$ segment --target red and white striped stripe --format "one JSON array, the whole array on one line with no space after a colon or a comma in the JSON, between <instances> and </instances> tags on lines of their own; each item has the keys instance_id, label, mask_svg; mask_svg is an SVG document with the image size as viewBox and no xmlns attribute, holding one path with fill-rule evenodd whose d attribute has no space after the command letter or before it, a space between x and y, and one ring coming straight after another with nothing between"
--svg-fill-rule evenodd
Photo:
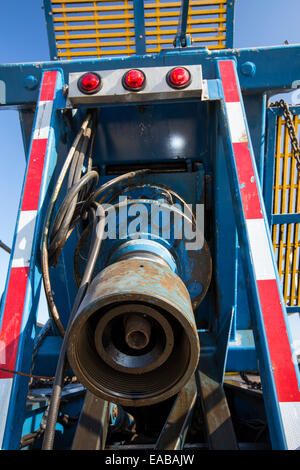
<instances>
[{"instance_id":1,"label":"red and white striped stripe","mask_svg":"<svg viewBox=\"0 0 300 470\"><path fill-rule=\"evenodd\" d=\"M32 253L32 247L37 215L46 153L56 85L57 71L46 71L43 75L39 100L36 112L36 116L26 174L18 223L16 229L16 237L12 255L11 267L0 332L0 368L15 370L20 334L28 281L30 264ZM1 444L4 432L12 384L13 374L7 371L0 370L0 400L1 404L0 417L0 444Z\"/></svg>"},{"instance_id":2,"label":"red and white striped stripe","mask_svg":"<svg viewBox=\"0 0 300 470\"><path fill-rule=\"evenodd\" d=\"M268 346L283 425L288 449L300 448L300 392L282 305L276 278L271 248L268 239L266 225L263 215L247 134L247 125L234 65L232 60L220 60L219 65L220 75L222 80L226 109L234 154L250 246L252 260L254 268Z\"/></svg>"}]
</instances>

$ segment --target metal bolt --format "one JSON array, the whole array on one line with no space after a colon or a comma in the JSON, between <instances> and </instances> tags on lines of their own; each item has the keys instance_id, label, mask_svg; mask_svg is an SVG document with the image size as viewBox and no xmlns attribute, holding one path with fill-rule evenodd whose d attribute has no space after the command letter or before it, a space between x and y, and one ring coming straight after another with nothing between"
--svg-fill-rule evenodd
<instances>
[{"instance_id":1,"label":"metal bolt","mask_svg":"<svg viewBox=\"0 0 300 470\"><path fill-rule=\"evenodd\" d=\"M252 77L255 75L256 71L256 66L253 62L247 61L242 64L240 69L241 69L242 74L246 76Z\"/></svg>"},{"instance_id":2,"label":"metal bolt","mask_svg":"<svg viewBox=\"0 0 300 470\"><path fill-rule=\"evenodd\" d=\"M39 81L36 77L32 75L27 75L29 76L26 76L23 82L24 83L24 87L29 90L33 90L36 89L39 82Z\"/></svg>"},{"instance_id":3,"label":"metal bolt","mask_svg":"<svg viewBox=\"0 0 300 470\"><path fill-rule=\"evenodd\" d=\"M68 90L69 88L67 84L66 83L63 87L62 92L63 92L63 96L67 96L68 94Z\"/></svg>"}]
</instances>

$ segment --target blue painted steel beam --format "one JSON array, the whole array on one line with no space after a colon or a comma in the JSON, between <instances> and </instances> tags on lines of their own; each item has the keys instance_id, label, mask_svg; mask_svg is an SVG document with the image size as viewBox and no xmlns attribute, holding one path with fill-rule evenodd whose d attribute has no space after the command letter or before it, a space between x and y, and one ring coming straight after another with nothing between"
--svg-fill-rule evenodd
<instances>
[{"instance_id":1,"label":"blue painted steel beam","mask_svg":"<svg viewBox=\"0 0 300 470\"><path fill-rule=\"evenodd\" d=\"M287 306L286 309L288 314L299 313L300 316L300 306Z\"/></svg>"},{"instance_id":2,"label":"blue painted steel beam","mask_svg":"<svg viewBox=\"0 0 300 470\"><path fill-rule=\"evenodd\" d=\"M51 0L44 0L43 5L45 16L47 31L48 41L50 56L51 60L56 60L58 59L57 54L57 50L55 36L53 17L52 5Z\"/></svg>"},{"instance_id":3,"label":"blue painted steel beam","mask_svg":"<svg viewBox=\"0 0 300 470\"><path fill-rule=\"evenodd\" d=\"M231 145L229 132L225 110L222 105L220 112L222 126L225 131L224 144L228 158L228 170L231 183L233 204L236 216L238 232L239 233L240 247L243 257L243 262L246 269L249 292L250 302L253 315L254 329L258 355L261 369L261 379L268 398L269 405L267 408L267 412L274 441L273 442L274 448L281 449L286 447L283 431L282 424L280 420L279 408L273 375L270 372L272 368L261 311L252 262L249 246L249 242L243 210L233 150Z\"/></svg>"},{"instance_id":4,"label":"blue painted steel beam","mask_svg":"<svg viewBox=\"0 0 300 470\"><path fill-rule=\"evenodd\" d=\"M276 129L277 117L275 112L274 112L276 108L268 108L266 113L267 127L267 136L266 149L264 161L264 169L263 192L265 207L269 224L270 228L272 224L273 195L274 194L273 187L274 176L275 166L276 142Z\"/></svg>"},{"instance_id":5,"label":"blue painted steel beam","mask_svg":"<svg viewBox=\"0 0 300 470\"><path fill-rule=\"evenodd\" d=\"M69 73L73 72L127 68L137 67L141 68L145 67L201 64L203 69L203 77L208 80L216 78L215 67L215 60L219 58L232 58L236 60L240 83L243 92L262 92L266 90L274 91L282 89L291 89L293 82L299 78L300 60L300 45L289 45L285 46L246 49L231 49L216 51L210 51L206 49L193 47L165 50L158 54L117 58L87 60L58 61L30 63L6 64L0 66L0 107L30 105L37 101L39 84L41 77L42 71L60 68L67 83ZM247 61L256 65L249 76L249 68L242 67ZM27 84L30 76L37 80L36 86Z\"/></svg>"},{"instance_id":6,"label":"blue painted steel beam","mask_svg":"<svg viewBox=\"0 0 300 470\"><path fill-rule=\"evenodd\" d=\"M226 365L226 371L258 371L258 364L256 350L252 330L237 330L235 341L230 341L229 344Z\"/></svg>"},{"instance_id":7,"label":"blue painted steel beam","mask_svg":"<svg viewBox=\"0 0 300 470\"><path fill-rule=\"evenodd\" d=\"M299 223L300 221L300 213L287 213L285 214L276 214L272 215L271 220L271 224L290 224Z\"/></svg>"},{"instance_id":8,"label":"blue painted steel beam","mask_svg":"<svg viewBox=\"0 0 300 470\"><path fill-rule=\"evenodd\" d=\"M133 1L134 11L134 16L135 22L134 20L135 28L135 36L136 54L139 55L144 55L146 52L145 31L144 16L144 1L142 0L135 0Z\"/></svg>"},{"instance_id":9,"label":"blue painted steel beam","mask_svg":"<svg viewBox=\"0 0 300 470\"><path fill-rule=\"evenodd\" d=\"M226 364L226 359L230 335L235 336L235 322L237 295L237 266L236 249L237 239L235 223L230 187L228 178L223 178L227 171L226 162L226 158L221 137L217 137L220 124L216 112L216 117L209 128L210 144L214 157L213 161L214 189L214 250L213 254L216 289L216 315L218 322L214 323L214 332L217 338L216 345L216 366L213 375L210 372L210 377L217 381L222 382ZM230 271L231 275L227 276Z\"/></svg>"},{"instance_id":10,"label":"blue painted steel beam","mask_svg":"<svg viewBox=\"0 0 300 470\"><path fill-rule=\"evenodd\" d=\"M257 354L260 368L260 374L263 386L264 394L268 399L266 411L272 442L273 449L286 449L287 447L279 408L279 404L272 369L272 365L270 357L260 302L251 254L249 237L247 232L245 215L244 213L242 199L234 153L225 105L225 99L220 102L220 110L219 115L223 132L223 138L224 146L227 158L227 167L232 195L232 201L235 215L240 247L245 275L247 279L249 300L251 308L253 324L253 328ZM248 135L249 148L252 156L252 162L256 181L259 182L250 136ZM264 219L266 217L259 185L258 188ZM270 233L268 234L269 244L271 249ZM276 267L274 259L273 260L274 268ZM277 281L279 286L278 273L277 275Z\"/></svg>"},{"instance_id":11,"label":"blue painted steel beam","mask_svg":"<svg viewBox=\"0 0 300 470\"><path fill-rule=\"evenodd\" d=\"M49 134L44 166L44 171L41 185L41 189L32 245L32 255L30 261L27 284L27 288L23 312L20 335L18 341L18 348L15 369L30 374L32 363L32 357L36 332L36 324L42 279L40 264L40 257L39 246L41 238L41 231L45 214L45 202L49 196L48 192L51 187L53 175L55 171L59 138L59 128L57 120L58 118L55 109L62 107L65 102L62 92L63 82L61 75L58 73L55 91L53 110L50 123ZM25 405L28 387L28 377L15 374L12 380L12 384L6 419L4 415L1 416L1 440L3 435L2 449L7 450L18 449L23 423ZM6 299L14 252L15 252L17 232L15 232L8 274L3 299ZM18 217L18 221L21 213L21 206L25 188L27 169L25 174ZM5 303L5 301L3 301L0 316L2 322ZM32 134L30 149L34 138L34 134ZM37 120L37 111L34 119Z\"/></svg>"},{"instance_id":12,"label":"blue painted steel beam","mask_svg":"<svg viewBox=\"0 0 300 470\"><path fill-rule=\"evenodd\" d=\"M233 48L233 44L234 26L234 22L235 2L237 0L227 0L226 11L226 49L229 49Z\"/></svg>"}]
</instances>

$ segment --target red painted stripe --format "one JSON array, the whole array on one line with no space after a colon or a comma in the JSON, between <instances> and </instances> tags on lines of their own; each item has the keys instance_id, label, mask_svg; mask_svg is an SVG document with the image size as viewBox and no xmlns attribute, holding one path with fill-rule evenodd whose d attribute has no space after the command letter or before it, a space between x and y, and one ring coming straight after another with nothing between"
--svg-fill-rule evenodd
<instances>
[{"instance_id":1,"label":"red painted stripe","mask_svg":"<svg viewBox=\"0 0 300 470\"><path fill-rule=\"evenodd\" d=\"M56 81L57 75L57 71L48 71L44 73L41 91L40 96L40 101L52 101L54 98Z\"/></svg>"},{"instance_id":2,"label":"red painted stripe","mask_svg":"<svg viewBox=\"0 0 300 470\"><path fill-rule=\"evenodd\" d=\"M300 393L296 373L295 366L292 359L291 349L284 318L276 279L257 281L258 288L263 315L272 366L279 402L293 402L300 401Z\"/></svg>"},{"instance_id":3,"label":"red painted stripe","mask_svg":"<svg viewBox=\"0 0 300 470\"><path fill-rule=\"evenodd\" d=\"M4 355L4 364L1 360L0 366L4 368L14 369L16 360L24 305L29 268L11 268L6 300L0 334L0 357L2 360ZM0 370L0 378L11 378L14 374Z\"/></svg>"},{"instance_id":4,"label":"red painted stripe","mask_svg":"<svg viewBox=\"0 0 300 470\"><path fill-rule=\"evenodd\" d=\"M9 369L14 369L16 361L25 300L29 268L27 267L11 267L10 274L2 321L0 335L0 366ZM48 139L33 139L32 143L21 208L22 211L31 210L37 210L38 206L43 172ZM40 101L52 101L54 98L56 83L57 71L48 71L43 74L43 79L41 87ZM0 378L11 378L13 374L0 370Z\"/></svg>"},{"instance_id":5,"label":"red painted stripe","mask_svg":"<svg viewBox=\"0 0 300 470\"><path fill-rule=\"evenodd\" d=\"M238 88L236 83L236 79L235 72L232 61L230 60L226 60L222 61L219 61L219 68L222 81L225 99L226 102L239 102L240 98Z\"/></svg>"},{"instance_id":6,"label":"red painted stripe","mask_svg":"<svg viewBox=\"0 0 300 470\"><path fill-rule=\"evenodd\" d=\"M47 146L48 139L35 139L32 141L32 145L31 152L29 158L29 163L26 182L25 185L21 210L37 210L39 201L40 190L43 173L44 164Z\"/></svg>"},{"instance_id":7,"label":"red painted stripe","mask_svg":"<svg viewBox=\"0 0 300 470\"><path fill-rule=\"evenodd\" d=\"M238 175L244 211L246 219L254 219L263 218L262 213L254 171L248 142L232 143L234 152ZM233 64L232 61L226 60L228 61L219 61L220 70L226 102L239 102L240 100L239 92Z\"/></svg>"},{"instance_id":8,"label":"red painted stripe","mask_svg":"<svg viewBox=\"0 0 300 470\"><path fill-rule=\"evenodd\" d=\"M268 280L256 280L257 284L269 350L272 365L275 384L279 402L295 402L300 401L300 394L296 371L291 352L291 348L280 298L279 290L276 278ZM233 146L237 169L244 211L246 219L259 219L263 217L258 192L257 184L254 180L254 172L250 150L247 143L233 143ZM220 61L219 64L221 77L223 84L224 94L226 102L231 102L240 101L239 89L234 69L234 65L232 61Z\"/></svg>"},{"instance_id":9,"label":"red painted stripe","mask_svg":"<svg viewBox=\"0 0 300 470\"><path fill-rule=\"evenodd\" d=\"M244 211L246 219L256 219L263 218L256 180L255 179L250 150L247 142L243 143L232 143L233 147L237 169L240 188Z\"/></svg>"}]
</instances>

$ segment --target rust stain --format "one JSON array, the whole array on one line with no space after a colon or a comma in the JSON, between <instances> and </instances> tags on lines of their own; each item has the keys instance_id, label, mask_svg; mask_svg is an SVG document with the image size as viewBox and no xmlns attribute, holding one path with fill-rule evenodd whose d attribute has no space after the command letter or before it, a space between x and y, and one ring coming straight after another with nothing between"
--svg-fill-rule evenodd
<instances>
[{"instance_id":1,"label":"rust stain","mask_svg":"<svg viewBox=\"0 0 300 470\"><path fill-rule=\"evenodd\" d=\"M243 131L243 132L240 137L239 140L240 143L244 143L248 142L247 134L246 131Z\"/></svg>"}]
</instances>

